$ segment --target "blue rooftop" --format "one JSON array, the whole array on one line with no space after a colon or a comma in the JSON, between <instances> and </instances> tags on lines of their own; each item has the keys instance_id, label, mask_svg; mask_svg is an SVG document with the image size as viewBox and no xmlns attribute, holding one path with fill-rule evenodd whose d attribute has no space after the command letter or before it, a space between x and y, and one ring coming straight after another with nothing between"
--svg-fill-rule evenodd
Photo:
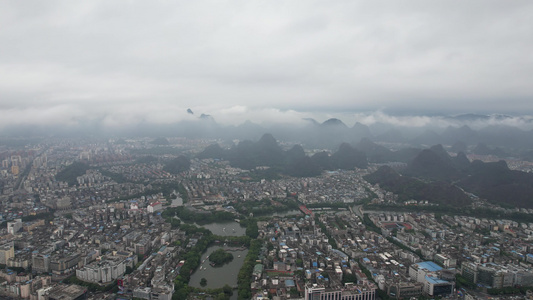
<instances>
[{"instance_id":1,"label":"blue rooftop","mask_svg":"<svg viewBox=\"0 0 533 300\"><path fill-rule=\"evenodd\" d=\"M295 287L295 283L294 280L285 280L285 283L286 287Z\"/></svg>"},{"instance_id":2,"label":"blue rooftop","mask_svg":"<svg viewBox=\"0 0 533 300\"><path fill-rule=\"evenodd\" d=\"M432 284L444 284L449 283L448 281L439 279L435 277L433 277L425 276L426 280Z\"/></svg>"},{"instance_id":3,"label":"blue rooftop","mask_svg":"<svg viewBox=\"0 0 533 300\"><path fill-rule=\"evenodd\" d=\"M431 272L435 272L443 269L441 267L433 262L431 261L427 261L425 262L416 263L419 267L420 268L425 269Z\"/></svg>"}]
</instances>

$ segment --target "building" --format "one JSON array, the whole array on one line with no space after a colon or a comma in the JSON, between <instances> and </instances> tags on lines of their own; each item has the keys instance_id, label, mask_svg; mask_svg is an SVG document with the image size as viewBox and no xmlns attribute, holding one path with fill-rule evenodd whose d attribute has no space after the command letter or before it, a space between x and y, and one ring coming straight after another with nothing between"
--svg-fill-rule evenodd
<instances>
[{"instance_id":1,"label":"building","mask_svg":"<svg viewBox=\"0 0 533 300\"><path fill-rule=\"evenodd\" d=\"M418 282L414 283L408 282L401 282L397 283L388 285L387 290L387 294L391 297L398 299L407 299L413 297L419 297L423 293L424 284Z\"/></svg>"},{"instance_id":2,"label":"building","mask_svg":"<svg viewBox=\"0 0 533 300\"><path fill-rule=\"evenodd\" d=\"M365 282L364 284L360 285L347 284L342 288L335 289L327 288L322 285L314 284L310 284L306 285L305 290L305 300L376 300L376 286L371 283Z\"/></svg>"},{"instance_id":3,"label":"building","mask_svg":"<svg viewBox=\"0 0 533 300\"><path fill-rule=\"evenodd\" d=\"M149 205L148 204L147 210L149 213L153 213L159 211L163 209L162 204L162 203L158 201L153 203Z\"/></svg>"},{"instance_id":4,"label":"building","mask_svg":"<svg viewBox=\"0 0 533 300\"><path fill-rule=\"evenodd\" d=\"M46 273L50 272L50 256L47 254L33 253L32 256L32 270L38 273Z\"/></svg>"},{"instance_id":5,"label":"building","mask_svg":"<svg viewBox=\"0 0 533 300\"><path fill-rule=\"evenodd\" d=\"M50 269L54 276L63 276L72 274L75 268L80 260L80 254L76 253L75 254L67 255L66 256L62 255L55 256L51 257L50 262Z\"/></svg>"},{"instance_id":6,"label":"building","mask_svg":"<svg viewBox=\"0 0 533 300\"><path fill-rule=\"evenodd\" d=\"M21 219L15 219L15 221L7 223L7 229L8 233L13 235L22 229L23 226L22 221Z\"/></svg>"},{"instance_id":7,"label":"building","mask_svg":"<svg viewBox=\"0 0 533 300\"><path fill-rule=\"evenodd\" d=\"M142 238L137 242L136 242L134 246L135 248L135 253L139 255L144 255L148 253L151 249L151 241L149 237L146 236Z\"/></svg>"},{"instance_id":8,"label":"building","mask_svg":"<svg viewBox=\"0 0 533 300\"><path fill-rule=\"evenodd\" d=\"M61 284L56 286L55 286L47 291L46 293L48 297L47 299L52 300L78 300L87 299L87 289L84 287L76 285L67 285Z\"/></svg>"},{"instance_id":9,"label":"building","mask_svg":"<svg viewBox=\"0 0 533 300\"><path fill-rule=\"evenodd\" d=\"M80 269L76 269L76 277L81 280L89 282L100 283L107 283L112 281L124 275L125 271L125 266L124 259L117 257L107 257L103 260L94 262Z\"/></svg>"},{"instance_id":10,"label":"building","mask_svg":"<svg viewBox=\"0 0 533 300\"><path fill-rule=\"evenodd\" d=\"M416 263L411 265L409 269L409 276L417 282L425 284L424 285L423 293L431 296L450 295L454 290L455 286L454 282L447 281L442 279L442 274L443 268L434 263L430 261Z\"/></svg>"},{"instance_id":11,"label":"building","mask_svg":"<svg viewBox=\"0 0 533 300\"><path fill-rule=\"evenodd\" d=\"M427 276L424 283L424 291L427 295L434 296L449 295L453 293L454 289L454 283L434 277Z\"/></svg>"},{"instance_id":12,"label":"building","mask_svg":"<svg viewBox=\"0 0 533 300\"><path fill-rule=\"evenodd\" d=\"M133 297L135 298L146 299L150 299L151 295L151 288L149 287L138 287L133 290Z\"/></svg>"},{"instance_id":13,"label":"building","mask_svg":"<svg viewBox=\"0 0 533 300\"><path fill-rule=\"evenodd\" d=\"M0 264L7 265L7 263L10 258L14 258L14 245L12 242L0 246Z\"/></svg>"},{"instance_id":14,"label":"building","mask_svg":"<svg viewBox=\"0 0 533 300\"><path fill-rule=\"evenodd\" d=\"M470 262L463 262L461 266L461 273L464 278L473 283L477 283L478 279L477 278L478 273L477 270L477 264Z\"/></svg>"},{"instance_id":15,"label":"building","mask_svg":"<svg viewBox=\"0 0 533 300\"><path fill-rule=\"evenodd\" d=\"M18 175L19 173L19 166L16 165L12 165L11 167L11 171L13 175Z\"/></svg>"},{"instance_id":16,"label":"building","mask_svg":"<svg viewBox=\"0 0 533 300\"><path fill-rule=\"evenodd\" d=\"M434 261L442 265L447 268L452 268L456 267L457 263L457 260L446 255L440 254L436 254L434 257Z\"/></svg>"},{"instance_id":17,"label":"building","mask_svg":"<svg viewBox=\"0 0 533 300\"><path fill-rule=\"evenodd\" d=\"M505 270L500 269L497 265L487 264L483 264L485 265L478 266L478 278L477 282L490 287L500 289L504 287L509 287L513 286L514 274Z\"/></svg>"},{"instance_id":18,"label":"building","mask_svg":"<svg viewBox=\"0 0 533 300\"><path fill-rule=\"evenodd\" d=\"M66 196L61 198L60 198L56 200L56 208L59 209L65 209L70 207L71 205L71 201L70 197Z\"/></svg>"},{"instance_id":19,"label":"building","mask_svg":"<svg viewBox=\"0 0 533 300\"><path fill-rule=\"evenodd\" d=\"M503 266L495 263L484 263L484 264L469 262L464 262L461 267L461 273L464 278L473 283L483 285L487 287L496 288L500 289L506 287L511 287L516 285L521 286L529 286L533 285L533 271L530 267L519 265L507 265Z\"/></svg>"}]
</instances>

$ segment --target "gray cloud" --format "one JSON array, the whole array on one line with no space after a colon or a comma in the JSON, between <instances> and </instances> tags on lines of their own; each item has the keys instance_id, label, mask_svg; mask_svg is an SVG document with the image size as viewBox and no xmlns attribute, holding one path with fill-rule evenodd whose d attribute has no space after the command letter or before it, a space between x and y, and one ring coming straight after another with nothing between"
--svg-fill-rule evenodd
<instances>
[{"instance_id":1,"label":"gray cloud","mask_svg":"<svg viewBox=\"0 0 533 300\"><path fill-rule=\"evenodd\" d=\"M361 111L411 112L477 112L533 114L531 103L533 92L533 25L530 17L533 13L533 4L529 1L430 1L332 1L324 2L294 1L277 3L270 1L174 1L166 2L126 1L93 1L80 3L69 1L0 1L0 124L68 124L82 119L101 120L107 126L126 126L142 120L159 124L191 119L185 109L216 115L219 122L235 123L238 117L263 121L271 119L292 120L307 116L322 117L339 112L354 114Z\"/></svg>"}]
</instances>

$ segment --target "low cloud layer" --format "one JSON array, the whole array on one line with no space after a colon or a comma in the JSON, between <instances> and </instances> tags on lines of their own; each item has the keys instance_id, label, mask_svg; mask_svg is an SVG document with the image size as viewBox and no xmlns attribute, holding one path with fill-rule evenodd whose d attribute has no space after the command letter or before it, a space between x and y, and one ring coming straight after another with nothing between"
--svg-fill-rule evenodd
<instances>
[{"instance_id":1,"label":"low cloud layer","mask_svg":"<svg viewBox=\"0 0 533 300\"><path fill-rule=\"evenodd\" d=\"M239 1L228 3L216 1L180 1L157 3L138 1L94 1L81 3L68 1L46 1L37 3L20 1L2 1L0 12L0 128L16 125L68 125L89 122L118 127L130 126L142 122L166 124L195 119L202 113L213 115L218 123L239 124L249 119L255 122L299 122L302 118L311 117L320 121L337 116L350 126L358 120L362 123L385 122L414 126L435 122L446 123L444 119L425 117L396 117L472 112L477 113L532 114L533 80L533 28L530 17L533 13L533 4L529 1L455 1L437 2L419 1L385 2L333 1L323 2L295 1L280 3L268 1ZM196 115L185 112L190 107ZM522 125L523 121L506 119Z\"/></svg>"}]
</instances>

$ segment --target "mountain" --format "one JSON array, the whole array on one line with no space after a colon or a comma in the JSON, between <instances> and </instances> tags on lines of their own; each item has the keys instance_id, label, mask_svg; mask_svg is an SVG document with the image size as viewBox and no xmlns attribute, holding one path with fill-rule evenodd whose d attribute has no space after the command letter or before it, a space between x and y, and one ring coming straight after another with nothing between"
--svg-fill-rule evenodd
<instances>
[{"instance_id":1,"label":"mountain","mask_svg":"<svg viewBox=\"0 0 533 300\"><path fill-rule=\"evenodd\" d=\"M320 124L319 122L312 118L304 118L302 119L308 122L313 125L319 126Z\"/></svg>"},{"instance_id":2,"label":"mountain","mask_svg":"<svg viewBox=\"0 0 533 300\"><path fill-rule=\"evenodd\" d=\"M266 131L266 129L260 125L254 123L249 120L246 120L245 122L239 125L232 128L227 128L229 132L233 131L234 136L240 139L250 139L255 137L259 135L257 134Z\"/></svg>"},{"instance_id":3,"label":"mountain","mask_svg":"<svg viewBox=\"0 0 533 300\"><path fill-rule=\"evenodd\" d=\"M313 155L311 158L312 161L323 170L330 170L334 169L332 163L329 153L325 151L323 151Z\"/></svg>"},{"instance_id":4,"label":"mountain","mask_svg":"<svg viewBox=\"0 0 533 300\"><path fill-rule=\"evenodd\" d=\"M432 180L436 180L449 181L458 179L462 176L462 172L456 166L450 155L445 151L441 144L433 146L429 149L424 149L409 163L407 168L402 172L406 175Z\"/></svg>"},{"instance_id":5,"label":"mountain","mask_svg":"<svg viewBox=\"0 0 533 300\"><path fill-rule=\"evenodd\" d=\"M466 191L497 204L520 207L533 208L533 174L519 171L510 170L504 161L485 163L478 160L470 162L464 153L460 152L454 157L450 156L440 144L427 149L422 150L408 165L402 172L402 179L395 178L388 172L383 171L368 177L374 182L387 185L389 190L393 192L398 191L404 197L413 197L414 193L411 189L419 188L426 192L432 189L436 191L450 189L446 185L452 182ZM431 189L413 181L415 177L432 186ZM407 187L401 187L400 184L411 184ZM394 179L391 184L390 178Z\"/></svg>"},{"instance_id":6,"label":"mountain","mask_svg":"<svg viewBox=\"0 0 533 300\"><path fill-rule=\"evenodd\" d=\"M409 162L413 160L422 150L417 148L404 148L393 152L392 155L393 155L391 161L408 163Z\"/></svg>"},{"instance_id":7,"label":"mountain","mask_svg":"<svg viewBox=\"0 0 533 300\"><path fill-rule=\"evenodd\" d=\"M70 186L74 186L78 183L77 181L77 177L83 175L87 172L86 171L90 169L90 166L84 163L80 162L74 162L63 169L56 174L55 177L57 181L62 181L67 182Z\"/></svg>"},{"instance_id":8,"label":"mountain","mask_svg":"<svg viewBox=\"0 0 533 300\"><path fill-rule=\"evenodd\" d=\"M466 153L468 149L467 144L461 141L457 141L451 146L450 151L453 152L457 153L461 152Z\"/></svg>"},{"instance_id":9,"label":"mountain","mask_svg":"<svg viewBox=\"0 0 533 300\"><path fill-rule=\"evenodd\" d=\"M411 140L411 144L418 145L434 145L439 143L442 139L440 135L434 131L427 129L429 130L425 130L422 134Z\"/></svg>"},{"instance_id":10,"label":"mountain","mask_svg":"<svg viewBox=\"0 0 533 300\"><path fill-rule=\"evenodd\" d=\"M373 184L378 184L383 188L398 195L400 201L406 201L410 200L425 201L436 204L452 206L463 206L471 204L471 199L460 189L448 183L440 181L427 183L411 177L406 176L402 176L391 168L387 166L382 166L375 172L364 177L369 182Z\"/></svg>"},{"instance_id":11,"label":"mountain","mask_svg":"<svg viewBox=\"0 0 533 300\"><path fill-rule=\"evenodd\" d=\"M458 128L450 126L448 127L440 134L441 138L440 143L450 144L454 143L458 141L474 141L478 140L478 133L470 128L469 126L465 125Z\"/></svg>"},{"instance_id":12,"label":"mountain","mask_svg":"<svg viewBox=\"0 0 533 300\"><path fill-rule=\"evenodd\" d=\"M178 156L178 157L167 162L163 168L163 170L169 173L173 174L177 174L186 171L190 169L191 162L190 159L182 155Z\"/></svg>"},{"instance_id":13,"label":"mountain","mask_svg":"<svg viewBox=\"0 0 533 300\"><path fill-rule=\"evenodd\" d=\"M230 162L232 166L244 169L253 169L259 166L278 167L284 165L285 159L285 154L274 137L270 134L264 134L259 141L255 142L247 140L239 142L237 145L228 150L224 150L218 145L211 145L205 148L202 152L198 154L197 158L221 158L226 159Z\"/></svg>"},{"instance_id":14,"label":"mountain","mask_svg":"<svg viewBox=\"0 0 533 300\"><path fill-rule=\"evenodd\" d=\"M396 128L392 128L376 136L375 141L388 142L401 142L405 141L405 137L403 135L402 131Z\"/></svg>"},{"instance_id":15,"label":"mountain","mask_svg":"<svg viewBox=\"0 0 533 300\"><path fill-rule=\"evenodd\" d=\"M355 145L355 148L359 150L364 153L367 157L369 162L380 163L392 161L391 158L393 156L393 152L387 148L383 146L377 144L373 142L369 139L365 137L360 140L360 142Z\"/></svg>"},{"instance_id":16,"label":"mountain","mask_svg":"<svg viewBox=\"0 0 533 300\"><path fill-rule=\"evenodd\" d=\"M223 159L226 155L223 149L217 144L213 144L208 146L201 152L196 156L201 159L207 158L222 159Z\"/></svg>"},{"instance_id":17,"label":"mountain","mask_svg":"<svg viewBox=\"0 0 533 300\"><path fill-rule=\"evenodd\" d=\"M337 169L349 169L360 168L364 169L367 168L368 164L366 157L364 153L354 148L347 143L342 143L337 151L331 157L332 166Z\"/></svg>"},{"instance_id":18,"label":"mountain","mask_svg":"<svg viewBox=\"0 0 533 300\"><path fill-rule=\"evenodd\" d=\"M372 138L373 136L371 132L369 127L365 125L358 122L357 121L351 129L353 137L352 139L355 140L360 140L364 138Z\"/></svg>"},{"instance_id":19,"label":"mountain","mask_svg":"<svg viewBox=\"0 0 533 300\"><path fill-rule=\"evenodd\" d=\"M473 154L482 155L488 155L492 154L492 149L490 149L487 145L483 143L479 143L472 151Z\"/></svg>"},{"instance_id":20,"label":"mountain","mask_svg":"<svg viewBox=\"0 0 533 300\"><path fill-rule=\"evenodd\" d=\"M352 135L349 128L340 120L333 118L331 118L319 125L313 133L313 143L309 143L312 145L318 146L321 148L336 148L340 144L347 141L351 141Z\"/></svg>"},{"instance_id":21,"label":"mountain","mask_svg":"<svg viewBox=\"0 0 533 300\"><path fill-rule=\"evenodd\" d=\"M287 163L292 163L302 159L305 157L306 157L303 147L300 145L294 145L291 149L286 152L286 157Z\"/></svg>"},{"instance_id":22,"label":"mountain","mask_svg":"<svg viewBox=\"0 0 533 300\"><path fill-rule=\"evenodd\" d=\"M490 119L490 116L486 115L476 114L459 114L461 115L451 116L445 117L445 119L456 120L454 121L465 122L471 122L482 121L486 121Z\"/></svg>"},{"instance_id":23,"label":"mountain","mask_svg":"<svg viewBox=\"0 0 533 300\"><path fill-rule=\"evenodd\" d=\"M459 152L455 157L452 157L452 160L455 167L463 172L465 172L469 170L470 166L470 161L467 157L463 152Z\"/></svg>"},{"instance_id":24,"label":"mountain","mask_svg":"<svg viewBox=\"0 0 533 300\"><path fill-rule=\"evenodd\" d=\"M285 174L296 177L311 177L320 175L323 169L311 158L307 156L305 156L291 162L286 165L284 172Z\"/></svg>"},{"instance_id":25,"label":"mountain","mask_svg":"<svg viewBox=\"0 0 533 300\"><path fill-rule=\"evenodd\" d=\"M520 129L516 127L501 125L492 125L483 128L478 131L479 137L479 142L487 144L487 145L504 147L525 148L533 148L533 142L531 134L528 132Z\"/></svg>"},{"instance_id":26,"label":"mountain","mask_svg":"<svg viewBox=\"0 0 533 300\"><path fill-rule=\"evenodd\" d=\"M322 123L321 125L320 123L320 127L324 128L331 127L338 129L343 128L341 129L346 129L348 128L346 124L344 124L341 120L334 118L330 118Z\"/></svg>"},{"instance_id":27,"label":"mountain","mask_svg":"<svg viewBox=\"0 0 533 300\"><path fill-rule=\"evenodd\" d=\"M196 156L199 158L223 158L228 160L232 166L244 169L252 170L260 166L265 166L273 168L284 174L300 177L317 176L324 170L366 168L368 163L365 154L346 143L342 144L337 151L330 156L327 152L318 153L310 157L306 156L304 150L300 145L296 145L287 151L283 151L274 137L270 134L264 134L259 141L253 142L248 140L242 141L237 145L227 150L222 149L219 145L215 144L207 147Z\"/></svg>"},{"instance_id":28,"label":"mountain","mask_svg":"<svg viewBox=\"0 0 533 300\"><path fill-rule=\"evenodd\" d=\"M470 176L464 178L457 183L462 188L478 196L486 199L494 203L501 204L510 205L518 207L533 208L533 174L519 171L510 170L504 161L486 163L476 160L471 163L470 172Z\"/></svg>"},{"instance_id":29,"label":"mountain","mask_svg":"<svg viewBox=\"0 0 533 300\"><path fill-rule=\"evenodd\" d=\"M510 156L511 155L507 153L500 148L490 149L487 145L483 143L479 143L473 150L472 153L480 155L493 155L502 158Z\"/></svg>"}]
</instances>

